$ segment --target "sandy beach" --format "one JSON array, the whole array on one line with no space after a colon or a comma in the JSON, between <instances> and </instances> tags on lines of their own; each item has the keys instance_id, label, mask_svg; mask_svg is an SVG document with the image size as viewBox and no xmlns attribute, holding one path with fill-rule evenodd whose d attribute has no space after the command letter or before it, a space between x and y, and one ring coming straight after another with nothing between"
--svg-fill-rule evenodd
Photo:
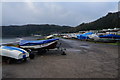
<instances>
[{"instance_id":1,"label":"sandy beach","mask_svg":"<svg viewBox=\"0 0 120 80\"><path fill-rule=\"evenodd\" d=\"M50 51L42 55L37 55L34 60L28 60L28 61L24 63L16 64L15 63L10 65L10 64L3 63L2 68L2 77L5 78L117 78L118 76L118 46L111 45L105 44L95 43L82 41L78 40L60 39L61 44L62 42L62 47L66 48L66 54L68 55L61 55L61 51L53 50Z\"/></svg>"}]
</instances>

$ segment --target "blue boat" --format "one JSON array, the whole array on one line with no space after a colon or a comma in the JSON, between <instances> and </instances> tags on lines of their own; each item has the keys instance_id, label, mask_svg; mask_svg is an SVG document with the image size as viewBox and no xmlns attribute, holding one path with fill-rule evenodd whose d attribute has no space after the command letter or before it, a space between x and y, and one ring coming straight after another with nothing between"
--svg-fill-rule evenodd
<instances>
[{"instance_id":1,"label":"blue boat","mask_svg":"<svg viewBox=\"0 0 120 80\"><path fill-rule=\"evenodd\" d=\"M93 32L89 32L87 33L77 35L77 38L82 40L87 39L91 39L87 36L93 34Z\"/></svg>"},{"instance_id":2,"label":"blue boat","mask_svg":"<svg viewBox=\"0 0 120 80\"><path fill-rule=\"evenodd\" d=\"M101 35L98 37L103 38L111 38L120 39L120 35L110 34L106 35Z\"/></svg>"},{"instance_id":3,"label":"blue boat","mask_svg":"<svg viewBox=\"0 0 120 80\"><path fill-rule=\"evenodd\" d=\"M26 40L21 40L19 44L21 48L32 49L44 49L42 48L47 49L51 49L55 48L59 39L50 39L46 40L36 40L32 41Z\"/></svg>"}]
</instances>

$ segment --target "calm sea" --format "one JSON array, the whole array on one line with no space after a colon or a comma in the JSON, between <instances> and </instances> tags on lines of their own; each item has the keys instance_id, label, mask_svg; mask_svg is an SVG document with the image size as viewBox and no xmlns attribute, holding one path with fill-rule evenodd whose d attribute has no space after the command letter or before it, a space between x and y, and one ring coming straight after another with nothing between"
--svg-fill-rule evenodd
<instances>
[{"instance_id":1,"label":"calm sea","mask_svg":"<svg viewBox=\"0 0 120 80\"><path fill-rule=\"evenodd\" d=\"M17 37L15 38L3 38L1 39L0 37L0 44L9 43L17 42L21 40L34 40L42 37L23 37L19 38Z\"/></svg>"}]
</instances>

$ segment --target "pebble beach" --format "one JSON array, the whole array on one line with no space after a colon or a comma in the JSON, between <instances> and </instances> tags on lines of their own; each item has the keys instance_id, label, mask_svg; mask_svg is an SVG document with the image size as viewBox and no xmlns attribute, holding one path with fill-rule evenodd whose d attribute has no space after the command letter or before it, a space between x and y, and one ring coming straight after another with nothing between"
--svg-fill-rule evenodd
<instances>
[{"instance_id":1,"label":"pebble beach","mask_svg":"<svg viewBox=\"0 0 120 80\"><path fill-rule=\"evenodd\" d=\"M61 51L57 50L51 50L44 54L40 55L36 55L34 60L32 60L28 59L28 61L23 63L15 64L17 63L11 64L2 63L2 78L117 78L118 76L118 46L114 45L104 44L89 42L77 40L64 39L60 39L61 44L62 42L62 47L66 49L66 55L61 55Z\"/></svg>"}]
</instances>

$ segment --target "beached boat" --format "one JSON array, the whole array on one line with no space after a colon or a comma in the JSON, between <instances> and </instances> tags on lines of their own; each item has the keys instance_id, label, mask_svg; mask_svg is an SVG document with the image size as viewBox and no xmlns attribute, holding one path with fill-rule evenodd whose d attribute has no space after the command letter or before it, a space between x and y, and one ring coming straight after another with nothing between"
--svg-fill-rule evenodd
<instances>
[{"instance_id":1,"label":"beached boat","mask_svg":"<svg viewBox=\"0 0 120 80\"><path fill-rule=\"evenodd\" d=\"M88 35L92 35L93 33L94 32L90 32L86 33L77 35L77 39L83 40L87 40L91 38L88 37Z\"/></svg>"},{"instance_id":2,"label":"beached boat","mask_svg":"<svg viewBox=\"0 0 120 80\"><path fill-rule=\"evenodd\" d=\"M49 39L47 40L37 40L31 41L25 40L21 40L19 44L21 48L28 49L54 49L56 46L59 39Z\"/></svg>"},{"instance_id":3,"label":"beached boat","mask_svg":"<svg viewBox=\"0 0 120 80\"><path fill-rule=\"evenodd\" d=\"M94 34L90 34L92 35L88 35L89 38L95 40L96 40L100 39L98 35Z\"/></svg>"},{"instance_id":4,"label":"beached boat","mask_svg":"<svg viewBox=\"0 0 120 80\"><path fill-rule=\"evenodd\" d=\"M106 35L102 35L98 36L101 38L94 41L101 42L110 43L114 43L118 41L119 41L120 37L120 35L110 34Z\"/></svg>"},{"instance_id":5,"label":"beached boat","mask_svg":"<svg viewBox=\"0 0 120 80\"><path fill-rule=\"evenodd\" d=\"M47 38L45 39L50 39L54 38L54 35L50 35L45 37Z\"/></svg>"},{"instance_id":6,"label":"beached boat","mask_svg":"<svg viewBox=\"0 0 120 80\"><path fill-rule=\"evenodd\" d=\"M25 61L27 61L25 60L29 57L29 53L23 49L15 47L7 46L1 46L0 49L0 53L1 51L0 56L2 56L3 61L6 61L8 63L12 63L14 61L22 61L20 60Z\"/></svg>"},{"instance_id":7,"label":"beached boat","mask_svg":"<svg viewBox=\"0 0 120 80\"><path fill-rule=\"evenodd\" d=\"M116 39L120 39L120 35L110 34L106 35L101 35L98 37L103 38L111 38Z\"/></svg>"},{"instance_id":8,"label":"beached boat","mask_svg":"<svg viewBox=\"0 0 120 80\"><path fill-rule=\"evenodd\" d=\"M36 40L32 41L24 40L20 41L19 46L20 44L20 48L22 48L28 51L29 51L29 52L34 54L34 51L36 51L40 54L45 53L45 52L50 50L51 49L55 49L56 48L63 52L62 55L66 55L65 54L64 50L66 49L60 48L60 46L61 44L58 45L57 42L58 44L59 39L48 39L46 40Z\"/></svg>"}]
</instances>

